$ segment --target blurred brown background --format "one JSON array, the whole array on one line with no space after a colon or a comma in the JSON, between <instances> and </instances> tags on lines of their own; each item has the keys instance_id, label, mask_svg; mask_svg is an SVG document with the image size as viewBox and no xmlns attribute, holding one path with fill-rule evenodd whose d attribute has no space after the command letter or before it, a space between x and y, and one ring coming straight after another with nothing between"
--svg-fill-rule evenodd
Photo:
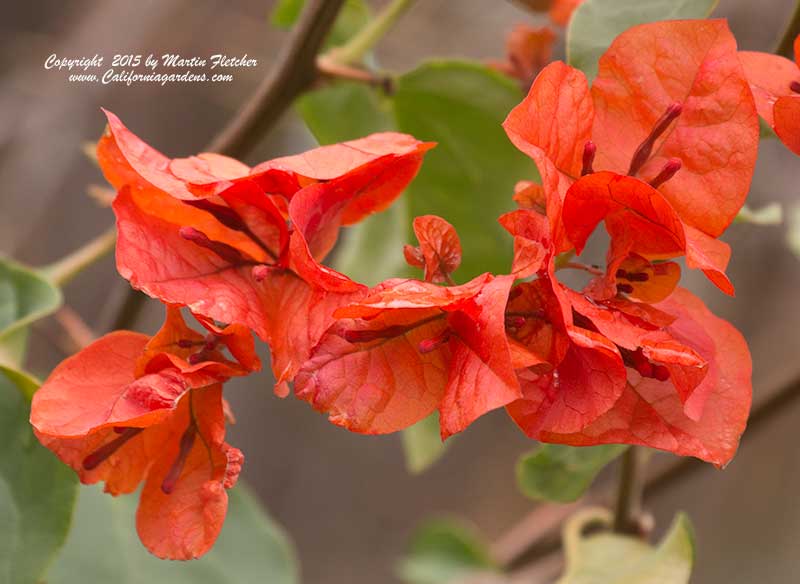
<instances>
[{"instance_id":1,"label":"blurred brown background","mask_svg":"<svg viewBox=\"0 0 800 584\"><path fill-rule=\"evenodd\" d=\"M4 3L0 42L0 252L35 265L51 261L104 230L113 220L110 210L97 207L86 195L86 185L103 182L98 170L81 153L81 142L96 139L104 128L99 106L113 110L138 134L170 156L185 156L203 147L268 71L287 35L268 26L271 0L29 0ZM519 454L533 447L501 411L483 418L454 443L446 458L422 476L410 477L404 469L399 436L364 438L332 426L301 402L274 398L268 373L231 383L227 393L239 421L230 431L230 441L247 454L243 477L254 485L269 510L291 532L302 562L304 583L362 584L393 581L393 568L414 525L432 513L460 514L477 523L491 538L502 534L532 507L517 491L512 468ZM724 473L706 467L646 502L663 528L679 508L689 512L697 527L699 556L694 582L783 584L800 580L800 508L795 501L800 485L800 455L797 449L800 404L794 404L748 436L737 458ZM800 262L785 249L783 227L734 226L725 237L735 251L729 273L737 288L736 300L725 298L696 276L690 281L718 314L733 321L749 339L754 357L757 402L800 374L800 310L797 306ZM537 22L536 18L501 0L420 0L377 50L382 65L401 72L428 56L502 57L505 35L516 21ZM51 52L70 57L122 53L247 54L260 60L258 68L237 70L231 84L111 85L68 84L65 72L45 71L42 63ZM716 15L727 17L743 49L770 50L792 11L793 0L721 0ZM127 288L109 259L89 269L67 288L67 300L98 332L108 328ZM749 203L755 207L776 200L788 203L798 200L800 162L774 140L764 142ZM247 161L251 163L304 149L314 144L301 123L290 112ZM60 330L50 322L36 327L31 368L44 373L64 356L54 342ZM137 327L153 333L162 318L161 308L153 302Z\"/></svg>"}]
</instances>

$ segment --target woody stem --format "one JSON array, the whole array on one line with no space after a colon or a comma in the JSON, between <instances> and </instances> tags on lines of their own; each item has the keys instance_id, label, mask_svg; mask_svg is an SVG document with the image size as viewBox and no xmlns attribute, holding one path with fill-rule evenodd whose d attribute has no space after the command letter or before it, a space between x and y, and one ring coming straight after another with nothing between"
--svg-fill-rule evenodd
<instances>
[{"instance_id":1,"label":"woody stem","mask_svg":"<svg viewBox=\"0 0 800 584\"><path fill-rule=\"evenodd\" d=\"M795 6L791 19L784 32L774 51L778 55L779 55L791 58L792 56L794 40L800 32L800 1L798 1Z\"/></svg>"},{"instance_id":2,"label":"woody stem","mask_svg":"<svg viewBox=\"0 0 800 584\"><path fill-rule=\"evenodd\" d=\"M212 140L205 150L239 158L252 149L263 135L274 125L296 97L311 85L317 76L316 57L345 0L308 0L285 48L278 57L276 65L250 98L224 128ZM112 324L113 329L129 329L140 313L146 297L140 292L130 289Z\"/></svg>"},{"instance_id":3,"label":"woody stem","mask_svg":"<svg viewBox=\"0 0 800 584\"><path fill-rule=\"evenodd\" d=\"M645 451L642 447L632 446L625 453L621 461L620 472L613 528L616 532L628 534L637 534L639 530L639 520L641 515L644 484Z\"/></svg>"},{"instance_id":4,"label":"woody stem","mask_svg":"<svg viewBox=\"0 0 800 584\"><path fill-rule=\"evenodd\" d=\"M116 228L111 228L93 240L59 260L40 269L43 276L58 286L62 286L68 282L84 269L113 250L116 239Z\"/></svg>"}]
</instances>

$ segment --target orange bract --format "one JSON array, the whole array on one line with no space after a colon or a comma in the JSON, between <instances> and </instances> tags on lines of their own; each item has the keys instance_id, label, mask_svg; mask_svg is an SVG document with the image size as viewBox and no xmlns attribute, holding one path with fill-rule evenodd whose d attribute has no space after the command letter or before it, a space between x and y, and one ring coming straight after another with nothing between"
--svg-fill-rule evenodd
<instances>
[{"instance_id":1,"label":"orange bract","mask_svg":"<svg viewBox=\"0 0 800 584\"><path fill-rule=\"evenodd\" d=\"M782 142L796 154L800 154L800 68L800 35L794 41L795 62L780 56L765 53L745 51L738 53L751 87L759 115L773 128Z\"/></svg>"},{"instance_id":2,"label":"orange bract","mask_svg":"<svg viewBox=\"0 0 800 584\"><path fill-rule=\"evenodd\" d=\"M222 526L227 507L225 490L234 484L242 464L242 453L224 443L225 419L221 384L233 375L245 375L260 368L250 331L236 325L222 329L205 322L209 335L201 335L188 328L176 308L169 308L165 325L154 338L125 331L108 334L58 366L34 396L30 419L38 439L78 473L82 483L105 482L105 490L114 495L133 492L145 480L136 524L143 543L153 553L161 558L190 559L203 555L212 546ZM222 348L230 350L233 360L223 357Z\"/></svg>"}]
</instances>

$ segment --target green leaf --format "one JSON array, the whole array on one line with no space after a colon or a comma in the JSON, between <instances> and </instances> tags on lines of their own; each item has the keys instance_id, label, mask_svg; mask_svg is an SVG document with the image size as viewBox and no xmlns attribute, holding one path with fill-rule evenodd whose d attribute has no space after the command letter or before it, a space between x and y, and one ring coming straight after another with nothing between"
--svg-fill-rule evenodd
<instances>
[{"instance_id":1,"label":"green leaf","mask_svg":"<svg viewBox=\"0 0 800 584\"><path fill-rule=\"evenodd\" d=\"M376 91L362 84L343 82L305 94L296 103L296 108L311 132L320 144L330 144L359 138L370 134L394 129L390 102ZM411 275L403 257L402 248L406 242L408 219L405 205L401 199L384 212L373 215L354 226L344 229L343 241L337 249L334 267L357 281L373 286L384 279L401 275Z\"/></svg>"},{"instance_id":2,"label":"green leaf","mask_svg":"<svg viewBox=\"0 0 800 584\"><path fill-rule=\"evenodd\" d=\"M444 584L475 573L496 572L497 567L491 558L487 543L473 528L459 521L451 519L430 520L419 528L412 537L409 551L398 567L398 576L404 581L410 584Z\"/></svg>"},{"instance_id":3,"label":"green leaf","mask_svg":"<svg viewBox=\"0 0 800 584\"><path fill-rule=\"evenodd\" d=\"M638 539L607 532L586 536L582 534L589 525L601 523L608 527L611 523L611 514L602 509L589 509L576 514L567 524L564 531L564 540L567 568L565 573L557 584L688 584L694 559L694 536L690 521L685 514L679 514L675 519L668 533L656 548Z\"/></svg>"},{"instance_id":4,"label":"green leaf","mask_svg":"<svg viewBox=\"0 0 800 584\"><path fill-rule=\"evenodd\" d=\"M465 281L484 272L508 273L512 257L512 240L496 221L498 216L514 208L512 197L514 184L521 179L538 180L538 174L532 161L511 145L501 126L507 114L523 98L519 87L512 81L479 64L459 61L438 61L425 64L397 79L394 101L398 129L422 140L439 142L438 146L427 153L422 169L405 194L410 218L429 213L439 215L454 225L460 235L463 251L463 262L455 276L458 281Z\"/></svg>"},{"instance_id":5,"label":"green leaf","mask_svg":"<svg viewBox=\"0 0 800 584\"><path fill-rule=\"evenodd\" d=\"M584 72L590 81L596 76L599 58L619 34L635 25L664 20L705 18L713 11L719 0L585 0L574 12L567 33L566 47L568 63Z\"/></svg>"},{"instance_id":6,"label":"green leaf","mask_svg":"<svg viewBox=\"0 0 800 584\"><path fill-rule=\"evenodd\" d=\"M33 322L57 310L62 301L61 291L46 279L32 270L5 258L0 258L0 362L7 366L16 366L20 364L25 349L26 327Z\"/></svg>"},{"instance_id":7,"label":"green leaf","mask_svg":"<svg viewBox=\"0 0 800 584\"><path fill-rule=\"evenodd\" d=\"M774 202L757 209L752 209L746 205L741 208L734 221L736 223L748 223L758 225L777 225L782 223L783 219L783 209L780 203Z\"/></svg>"},{"instance_id":8,"label":"green leaf","mask_svg":"<svg viewBox=\"0 0 800 584\"><path fill-rule=\"evenodd\" d=\"M328 46L338 46L343 44L366 25L371 20L371 12L365 0L346 0L335 22L327 42ZM280 0L271 13L270 20L273 26L285 29L291 28L299 17L306 0Z\"/></svg>"},{"instance_id":9,"label":"green leaf","mask_svg":"<svg viewBox=\"0 0 800 584\"><path fill-rule=\"evenodd\" d=\"M521 457L516 466L517 480L520 490L527 496L534 499L566 503L574 501L581 497L600 471L609 463L622 454L629 447L625 445L605 445L589 447L574 447L552 444L542 444L533 451Z\"/></svg>"},{"instance_id":10,"label":"green leaf","mask_svg":"<svg viewBox=\"0 0 800 584\"><path fill-rule=\"evenodd\" d=\"M404 431L402 437L407 470L413 474L419 474L428 468L442 456L453 439L443 442L441 438L438 411L434 413Z\"/></svg>"},{"instance_id":11,"label":"green leaf","mask_svg":"<svg viewBox=\"0 0 800 584\"><path fill-rule=\"evenodd\" d=\"M4 377L0 375L0 527L0 582L7 584L33 584L41 581L47 568L66 539L76 495L76 478L74 472L38 443L29 424L30 404Z\"/></svg>"},{"instance_id":12,"label":"green leaf","mask_svg":"<svg viewBox=\"0 0 800 584\"><path fill-rule=\"evenodd\" d=\"M201 559L188 562L173 562L160 560L149 554L139 541L135 526L135 515L139 497L135 495L114 498L106 494L97 486L82 488L77 509L75 525L67 544L48 577L48 584L104 584L110 582L117 584L249 584L261 582L272 584L298 584L299 578L294 552L281 528L267 516L252 493L240 482L229 494L229 509L223 529L213 549Z\"/></svg>"}]
</instances>

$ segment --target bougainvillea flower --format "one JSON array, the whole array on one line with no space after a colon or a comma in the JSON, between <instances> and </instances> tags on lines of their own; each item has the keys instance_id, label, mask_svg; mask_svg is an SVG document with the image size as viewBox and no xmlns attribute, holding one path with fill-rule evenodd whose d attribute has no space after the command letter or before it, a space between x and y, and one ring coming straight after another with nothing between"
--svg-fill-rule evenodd
<instances>
[{"instance_id":1,"label":"bougainvillea flower","mask_svg":"<svg viewBox=\"0 0 800 584\"><path fill-rule=\"evenodd\" d=\"M242 452L225 443L225 409L221 384L232 375L244 375L261 367L254 352L252 333L243 327L219 329L207 323L208 335L202 335L186 327L177 309L170 308L165 326L154 338L124 330L108 334L59 365L34 396L30 418L39 441L75 470L85 485L105 481L105 491L115 495L132 492L144 481L137 517L137 529L144 545L159 558L188 559L199 557L209 550L222 527L227 507L227 489L235 485L243 460ZM231 351L232 360L223 356L223 348Z\"/></svg>"},{"instance_id":2,"label":"bougainvillea flower","mask_svg":"<svg viewBox=\"0 0 800 584\"><path fill-rule=\"evenodd\" d=\"M736 43L724 20L696 20L651 23L634 27L619 35L600 59L598 75L590 89L583 73L562 63L552 63L537 77L526 99L510 113L503 126L512 142L536 161L547 198L547 213L557 251L567 251L574 244L563 230L562 207L569 188L583 175L585 181L575 191L588 187L596 194L601 184L611 185L611 177L591 178L597 169L622 178L614 188L640 200L662 198L691 233L686 252L696 249L694 260L719 260L727 253L707 240L718 237L735 217L747 194L757 155L758 126L753 99L736 52ZM726 283L718 275L719 263L707 267L717 285ZM584 196L585 201L595 201L597 197Z\"/></svg>"},{"instance_id":3,"label":"bougainvillea flower","mask_svg":"<svg viewBox=\"0 0 800 584\"><path fill-rule=\"evenodd\" d=\"M118 225L117 264L120 273L136 288L167 303L188 306L194 313L221 322L245 325L270 344L280 394L323 331L332 323L332 310L365 292L366 288L320 263L334 245L341 225L352 223L391 204L419 169L424 152L432 146L402 134L385 133L264 163L253 169L217 154L170 160L147 145L125 128L113 114L108 114L109 130L98 145L98 158L109 181L119 190L113 205ZM290 324L284 315L293 314Z\"/></svg>"},{"instance_id":4,"label":"bougainvillea flower","mask_svg":"<svg viewBox=\"0 0 800 584\"><path fill-rule=\"evenodd\" d=\"M526 91L534 79L544 66L552 61L552 51L556 36L552 29L546 26L542 27L533 27L521 23L516 25L508 35L506 41L506 61L490 61L489 66L519 81Z\"/></svg>"},{"instance_id":5,"label":"bougainvillea flower","mask_svg":"<svg viewBox=\"0 0 800 584\"><path fill-rule=\"evenodd\" d=\"M566 431L549 431L542 426L539 409L555 386L533 372L522 372L520 376L525 397L507 408L522 430L531 437L541 441L581 446L612 443L640 444L686 456L694 456L721 467L728 463L734 455L748 416L752 395L750 355L745 340L733 326L711 314L702 302L686 290L678 288L667 300L653 306L676 319L662 330L670 335L671 341L659 346L655 341L649 353L649 359L657 358L688 371L698 355L707 365L705 371L681 379L684 389L696 383L690 394L676 392L675 368L663 379L649 371L650 376L643 376L636 370L644 365L629 354L625 359L628 370L628 380L620 396L610 409L581 429ZM607 334L614 323L608 323L603 328ZM601 320L596 316L591 322L597 323Z\"/></svg>"},{"instance_id":6,"label":"bougainvillea flower","mask_svg":"<svg viewBox=\"0 0 800 584\"><path fill-rule=\"evenodd\" d=\"M355 432L373 434L393 432L409 426L439 409L442 438L463 430L479 416L519 398L520 394L505 333L504 312L513 276L494 277L486 273L461 286L443 287L415 280L391 279L378 285L364 299L336 311L337 321L323 337L295 379L295 394L318 410L327 413L331 422Z\"/></svg>"},{"instance_id":7,"label":"bougainvillea flower","mask_svg":"<svg viewBox=\"0 0 800 584\"><path fill-rule=\"evenodd\" d=\"M775 132L782 142L796 154L800 154L800 67L800 35L794 40L794 62L781 56L758 52L740 52L740 58L747 78L750 83L759 114Z\"/></svg>"},{"instance_id":8,"label":"bougainvillea flower","mask_svg":"<svg viewBox=\"0 0 800 584\"><path fill-rule=\"evenodd\" d=\"M404 245L404 253L406 260L411 266L423 269L425 282L454 284L451 275L459 267L462 257L462 250L459 238L455 229L451 224L440 217L433 215L417 216L413 222L413 228L419 244L419 246Z\"/></svg>"},{"instance_id":9,"label":"bougainvillea flower","mask_svg":"<svg viewBox=\"0 0 800 584\"><path fill-rule=\"evenodd\" d=\"M650 185L637 179L605 171L601 171L582 177L571 186L564 199L561 219L567 237L580 254L600 219L604 221L612 242L608 252L606 277L592 287L597 298L613 297L617 292L620 269L625 273L624 289L629 292L633 290L633 282L639 277L649 283L649 271L632 272L636 262L632 260L632 255L652 260L662 260L686 255L687 267L701 269L724 293L733 294L733 287L725 274L730 255L730 246L684 223L673 207L661 193ZM666 297L672 289L661 287L662 294L651 296L655 301ZM677 278L661 280L660 284L677 284ZM627 270L621 266L627 262Z\"/></svg>"}]
</instances>

